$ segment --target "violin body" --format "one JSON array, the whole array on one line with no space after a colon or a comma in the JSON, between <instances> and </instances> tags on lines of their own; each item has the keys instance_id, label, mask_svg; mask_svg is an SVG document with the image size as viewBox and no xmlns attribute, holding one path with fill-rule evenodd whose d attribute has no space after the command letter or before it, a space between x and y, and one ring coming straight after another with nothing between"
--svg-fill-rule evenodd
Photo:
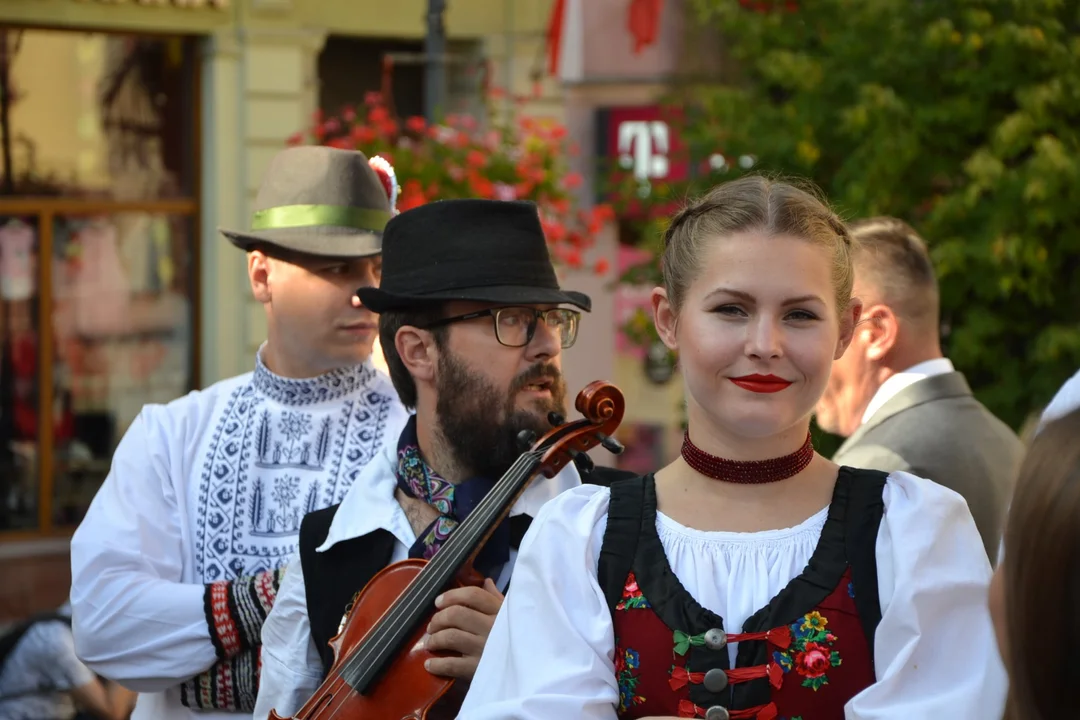
<instances>
[{"instance_id":1,"label":"violin body","mask_svg":"<svg viewBox=\"0 0 1080 720\"><path fill-rule=\"evenodd\" d=\"M440 708L443 695L459 695L451 692L456 679L433 675L424 666L425 660L438 656L421 648L420 643L431 615L414 631L397 660L384 673L368 694L361 695L351 690L338 670L352 649L357 647L382 616L389 610L429 561L421 559L408 559L388 566L373 577L357 597L343 629L330 643L335 653L335 661L326 676L334 684L322 690L317 707L303 708L319 717L329 717L352 720L450 720L457 714L454 707ZM459 579L445 589L465 586ZM268 720L285 720L272 711ZM423 698L425 705L418 707L418 698ZM298 717L308 717L302 711Z\"/></svg>"},{"instance_id":2,"label":"violin body","mask_svg":"<svg viewBox=\"0 0 1080 720\"><path fill-rule=\"evenodd\" d=\"M425 661L436 656L419 645L436 610L434 603L439 594L451 588L482 584L483 579L471 562L533 477L541 474L551 478L577 455L601 444L614 453L622 449L610 436L622 420L624 409L622 393L614 385L596 381L580 392L575 405L585 419L568 423L550 419L553 428L520 457L456 529L430 560L410 559L390 565L375 575L358 595L341 631L331 642L335 660L321 686L293 718L299 720L454 720L468 684L431 674L424 666ZM288 720L271 711L269 720Z\"/></svg>"}]
</instances>

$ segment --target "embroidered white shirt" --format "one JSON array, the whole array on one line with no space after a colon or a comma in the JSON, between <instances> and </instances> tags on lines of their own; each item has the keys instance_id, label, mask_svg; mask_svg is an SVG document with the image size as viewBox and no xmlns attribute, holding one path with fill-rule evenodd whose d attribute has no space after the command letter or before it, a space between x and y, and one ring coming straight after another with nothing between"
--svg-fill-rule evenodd
<instances>
[{"instance_id":1,"label":"embroidered white shirt","mask_svg":"<svg viewBox=\"0 0 1080 720\"><path fill-rule=\"evenodd\" d=\"M216 660L204 609L204 585L282 566L297 549L299 523L304 514L339 502L384 441L395 444L408 416L388 378L368 363L304 380L287 379L271 373L257 357L255 372L215 384L165 405L147 405L126 432L113 457L112 468L71 542L73 627L78 654L93 670L140 693L133 720L236 719L236 713L193 712L180 703L179 684L208 669Z\"/></svg>"},{"instance_id":2,"label":"embroidered white shirt","mask_svg":"<svg viewBox=\"0 0 1080 720\"><path fill-rule=\"evenodd\" d=\"M254 718L264 720L272 709L281 717L291 716L309 699L321 683L323 666L311 634L306 602L306 588L300 562L296 560L290 564L281 585L275 605L263 626L262 673ZM404 561L416 537L408 520L394 496L396 486L396 448L385 444L377 457L370 463L345 497L329 528L327 538L316 552L324 552L343 540L357 538L379 529L389 531L396 540L390 562ZM510 516L525 514L535 518L543 505L563 491L581 485L580 477L574 465L570 464L551 479L540 477L534 480L511 509ZM512 548L509 559L500 572L496 583L501 591L507 587L517 554Z\"/></svg>"},{"instance_id":3,"label":"embroidered white shirt","mask_svg":"<svg viewBox=\"0 0 1080 720\"><path fill-rule=\"evenodd\" d=\"M852 698L845 706L845 720L983 720L1001 717L1008 680L998 655L986 601L991 569L970 512L962 496L930 481L899 471L889 476L883 492L884 512L875 545L881 618L874 640L876 682ZM594 485L568 491L544 507L522 542L512 587L496 620L458 720L615 720L620 697L614 669L614 640L612 618L597 578L598 557L607 523L609 490ZM656 527L673 573L696 601L722 618L729 633L739 633L748 617L775 597L808 564L826 522L826 508L792 528L753 533L705 532L683 526L659 512Z\"/></svg>"},{"instance_id":4,"label":"embroidered white shirt","mask_svg":"<svg viewBox=\"0 0 1080 720\"><path fill-rule=\"evenodd\" d=\"M890 400L906 388L923 379L952 372L956 369L948 358L937 358L920 363L890 377L879 387L863 414L861 423L865 424Z\"/></svg>"}]
</instances>

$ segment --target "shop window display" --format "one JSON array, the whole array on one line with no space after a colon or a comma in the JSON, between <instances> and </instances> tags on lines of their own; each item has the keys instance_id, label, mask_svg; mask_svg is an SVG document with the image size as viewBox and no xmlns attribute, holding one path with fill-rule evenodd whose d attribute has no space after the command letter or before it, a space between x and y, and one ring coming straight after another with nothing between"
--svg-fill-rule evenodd
<instances>
[{"instance_id":1,"label":"shop window display","mask_svg":"<svg viewBox=\"0 0 1080 720\"><path fill-rule=\"evenodd\" d=\"M0 93L10 100L2 108L0 186L0 533L43 535L68 533L78 523L108 471L113 450L144 403L171 401L196 387L198 242L194 97L197 90L195 42L192 38L0 28Z\"/></svg>"}]
</instances>

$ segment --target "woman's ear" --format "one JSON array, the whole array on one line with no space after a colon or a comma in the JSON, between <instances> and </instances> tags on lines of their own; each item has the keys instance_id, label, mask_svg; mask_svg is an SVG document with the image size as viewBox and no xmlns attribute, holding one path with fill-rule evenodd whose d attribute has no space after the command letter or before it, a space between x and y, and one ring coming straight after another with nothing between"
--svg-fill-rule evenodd
<instances>
[{"instance_id":1,"label":"woman's ear","mask_svg":"<svg viewBox=\"0 0 1080 720\"><path fill-rule=\"evenodd\" d=\"M834 360L839 360L849 346L854 336L854 333L861 319L863 306L861 300L857 298L852 298L846 311L840 316L840 331L836 351L834 355Z\"/></svg>"},{"instance_id":2,"label":"woman's ear","mask_svg":"<svg viewBox=\"0 0 1080 720\"><path fill-rule=\"evenodd\" d=\"M677 329L678 315L676 310L670 302L665 289L661 287L655 287L652 292L650 297L655 327L660 338L666 347L674 351L678 350L677 337Z\"/></svg>"}]
</instances>

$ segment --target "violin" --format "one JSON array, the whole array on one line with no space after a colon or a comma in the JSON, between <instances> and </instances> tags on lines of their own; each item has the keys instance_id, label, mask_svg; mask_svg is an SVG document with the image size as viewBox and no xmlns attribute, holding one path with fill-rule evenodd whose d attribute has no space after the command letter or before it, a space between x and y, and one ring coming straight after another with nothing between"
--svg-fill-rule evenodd
<instances>
[{"instance_id":1,"label":"violin","mask_svg":"<svg viewBox=\"0 0 1080 720\"><path fill-rule=\"evenodd\" d=\"M461 692L455 690L455 679L433 675L424 668L424 661L437 655L423 649L420 642L435 610L434 598L451 587L482 584L484 578L471 566L475 557L534 477L541 474L550 479L575 458L588 464L584 453L599 445L617 454L623 449L612 436L622 420L625 406L622 392L612 384L594 380L577 395L575 406L585 419L564 423L560 416L549 417L555 426L537 441L531 431L523 431L518 438L532 446L522 454L430 560L413 558L389 565L372 578L357 597L340 633L329 642L336 657L323 683L292 720L432 720L437 716L454 717L461 701L449 702ZM288 720L271 711L269 720Z\"/></svg>"}]
</instances>

